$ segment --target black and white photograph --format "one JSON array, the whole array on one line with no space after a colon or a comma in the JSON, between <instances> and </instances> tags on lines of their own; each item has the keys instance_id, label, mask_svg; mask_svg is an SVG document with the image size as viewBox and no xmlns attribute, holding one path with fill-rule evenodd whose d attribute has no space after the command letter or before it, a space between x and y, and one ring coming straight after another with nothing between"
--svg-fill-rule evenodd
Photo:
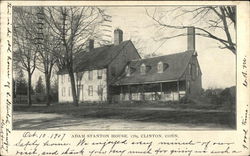
<instances>
[{"instance_id":1,"label":"black and white photograph","mask_svg":"<svg viewBox=\"0 0 250 156\"><path fill-rule=\"evenodd\" d=\"M49 6L12 6L12 43L13 103L12 124L13 130L63 130L120 131L187 131L198 130L202 131L223 130L237 130L236 107L237 41L236 37L237 23L236 17L237 9L234 5L144 5L120 5L116 6L102 5L71 6L67 5L55 6Z\"/></svg>"}]
</instances>

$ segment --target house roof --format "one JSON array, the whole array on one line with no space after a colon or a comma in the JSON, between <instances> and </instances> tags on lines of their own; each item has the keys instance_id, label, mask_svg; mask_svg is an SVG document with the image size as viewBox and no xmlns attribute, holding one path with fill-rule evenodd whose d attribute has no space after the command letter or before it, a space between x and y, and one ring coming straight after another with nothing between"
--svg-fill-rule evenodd
<instances>
[{"instance_id":1,"label":"house roof","mask_svg":"<svg viewBox=\"0 0 250 156\"><path fill-rule=\"evenodd\" d=\"M78 72L86 70L96 69L100 69L104 68L114 60L118 55L122 49L128 45L130 42L131 44L133 43L129 40L121 42L119 45L113 45L115 44L108 45L101 47L95 48L88 52L82 52L75 55L74 66L73 65L74 72ZM58 72L58 74L63 74L68 73L66 69L66 67Z\"/></svg>"},{"instance_id":2,"label":"house roof","mask_svg":"<svg viewBox=\"0 0 250 156\"><path fill-rule=\"evenodd\" d=\"M113 85L119 85L136 84L149 83L162 82L175 81L180 78L183 74L191 58L194 53L194 51L185 51L187 52L178 53L167 55L151 58L146 59L134 60L129 62L128 65L130 68L130 76L126 76L126 74L124 73L113 82ZM157 69L157 65L160 61L161 62L166 65L164 70L163 73L158 73ZM146 74L142 75L140 72L140 65L145 64L148 70L147 70Z\"/></svg>"}]
</instances>

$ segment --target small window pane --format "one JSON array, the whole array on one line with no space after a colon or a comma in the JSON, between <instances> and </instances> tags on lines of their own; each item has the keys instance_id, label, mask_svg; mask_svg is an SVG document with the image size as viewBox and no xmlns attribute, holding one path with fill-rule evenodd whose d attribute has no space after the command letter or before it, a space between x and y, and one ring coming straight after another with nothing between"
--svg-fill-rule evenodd
<instances>
[{"instance_id":1,"label":"small window pane","mask_svg":"<svg viewBox=\"0 0 250 156\"><path fill-rule=\"evenodd\" d=\"M98 95L102 95L103 93L103 89L102 85L98 85Z\"/></svg>"},{"instance_id":2,"label":"small window pane","mask_svg":"<svg viewBox=\"0 0 250 156\"><path fill-rule=\"evenodd\" d=\"M161 62L159 62L157 67L158 69L158 73L162 73L163 71L163 63Z\"/></svg>"},{"instance_id":3,"label":"small window pane","mask_svg":"<svg viewBox=\"0 0 250 156\"><path fill-rule=\"evenodd\" d=\"M190 81L187 81L187 90L189 94L191 92L190 85Z\"/></svg>"},{"instance_id":4,"label":"small window pane","mask_svg":"<svg viewBox=\"0 0 250 156\"><path fill-rule=\"evenodd\" d=\"M196 68L195 64L192 64L192 70L191 68L192 74L191 72L192 78L194 81L195 79L197 74L196 73Z\"/></svg>"},{"instance_id":5,"label":"small window pane","mask_svg":"<svg viewBox=\"0 0 250 156\"><path fill-rule=\"evenodd\" d=\"M64 75L61 75L61 80L62 80L61 82L63 85L64 81Z\"/></svg>"},{"instance_id":6,"label":"small window pane","mask_svg":"<svg viewBox=\"0 0 250 156\"><path fill-rule=\"evenodd\" d=\"M62 96L63 96L67 95L65 93L65 87L63 87L62 90Z\"/></svg>"},{"instance_id":7,"label":"small window pane","mask_svg":"<svg viewBox=\"0 0 250 156\"><path fill-rule=\"evenodd\" d=\"M97 77L98 79L102 79L102 70L98 70L97 73Z\"/></svg>"},{"instance_id":8,"label":"small window pane","mask_svg":"<svg viewBox=\"0 0 250 156\"><path fill-rule=\"evenodd\" d=\"M129 66L126 66L125 72L126 70L126 76L130 76L130 71Z\"/></svg>"},{"instance_id":9,"label":"small window pane","mask_svg":"<svg viewBox=\"0 0 250 156\"><path fill-rule=\"evenodd\" d=\"M89 96L93 96L93 86L89 86L88 90L88 94Z\"/></svg>"},{"instance_id":10,"label":"small window pane","mask_svg":"<svg viewBox=\"0 0 250 156\"><path fill-rule=\"evenodd\" d=\"M146 70L145 64L142 64L140 70L141 74L145 74Z\"/></svg>"},{"instance_id":11,"label":"small window pane","mask_svg":"<svg viewBox=\"0 0 250 156\"><path fill-rule=\"evenodd\" d=\"M89 80L93 80L93 71L89 71Z\"/></svg>"}]
</instances>

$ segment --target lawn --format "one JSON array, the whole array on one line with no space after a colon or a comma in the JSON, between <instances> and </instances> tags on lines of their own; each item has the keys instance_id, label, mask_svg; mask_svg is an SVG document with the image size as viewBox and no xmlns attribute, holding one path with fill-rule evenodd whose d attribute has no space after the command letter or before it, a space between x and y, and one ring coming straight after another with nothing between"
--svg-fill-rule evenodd
<instances>
[{"instance_id":1,"label":"lawn","mask_svg":"<svg viewBox=\"0 0 250 156\"><path fill-rule=\"evenodd\" d=\"M19 113L19 115L23 113L52 114L57 114L66 115L70 116L74 118L83 119L93 120L97 120L101 119L108 123L112 120L118 120L121 122L135 122L144 123L144 125L155 123L158 123L159 125L166 124L176 124L194 126L198 127L201 126L209 127L206 125L222 126L226 128L235 129L235 114L227 110L220 110L213 107L203 106L198 105L196 108L195 105L188 107L189 104L163 104L163 103L152 105L137 103L108 104L92 103L85 103L77 107L70 104L54 104L50 107L42 106L34 106L30 107L14 105L14 111ZM15 119L14 121L14 128L15 126Z\"/></svg>"}]
</instances>

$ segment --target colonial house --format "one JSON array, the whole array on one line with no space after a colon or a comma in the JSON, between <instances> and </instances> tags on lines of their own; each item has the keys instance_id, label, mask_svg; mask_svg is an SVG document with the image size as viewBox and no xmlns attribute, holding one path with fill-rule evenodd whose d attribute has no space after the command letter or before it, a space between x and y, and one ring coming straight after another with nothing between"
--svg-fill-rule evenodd
<instances>
[{"instance_id":1,"label":"colonial house","mask_svg":"<svg viewBox=\"0 0 250 156\"><path fill-rule=\"evenodd\" d=\"M187 51L153 58L142 59L131 41L123 41L123 31L117 28L114 32L114 44L96 48L94 48L94 41L89 39L88 51L80 54L76 57L74 69L75 73L78 96L80 102L87 101L113 101L136 100L151 100L174 101L179 101L183 96L191 97L198 96L200 93L202 88L201 77L202 74L197 57L197 53L195 50L195 31L193 27L189 27L187 30ZM71 92L71 83L66 68L58 72L58 83L59 102L72 102L73 100Z\"/></svg>"}]
</instances>

